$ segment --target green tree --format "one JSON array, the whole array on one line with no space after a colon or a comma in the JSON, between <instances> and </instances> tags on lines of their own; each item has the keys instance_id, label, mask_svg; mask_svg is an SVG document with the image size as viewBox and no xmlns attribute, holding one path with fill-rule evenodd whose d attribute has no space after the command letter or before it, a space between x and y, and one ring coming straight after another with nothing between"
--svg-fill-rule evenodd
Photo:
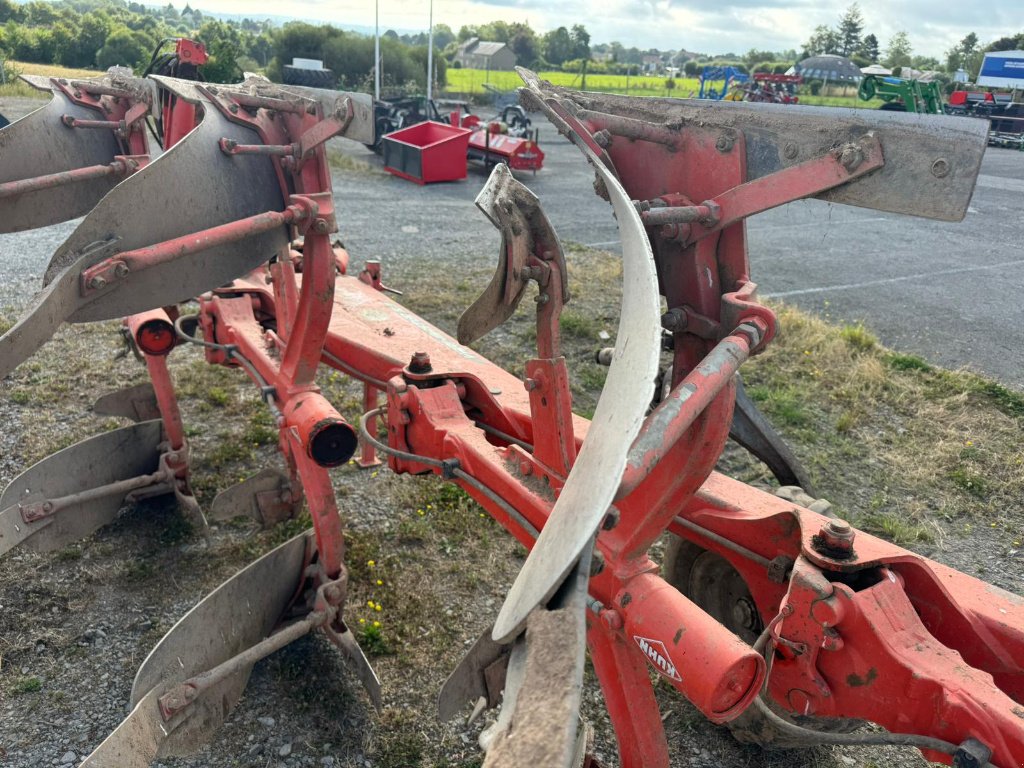
<instances>
[{"instance_id":1,"label":"green tree","mask_svg":"<svg viewBox=\"0 0 1024 768\"><path fill-rule=\"evenodd\" d=\"M983 58L983 54L980 48L978 36L973 32L967 35L953 48L946 52L946 70L951 73L963 67L971 80L975 77L980 69Z\"/></svg>"},{"instance_id":2,"label":"green tree","mask_svg":"<svg viewBox=\"0 0 1024 768\"><path fill-rule=\"evenodd\" d=\"M885 52L885 58L883 62L886 67L892 68L910 65L913 53L909 37L905 31L897 31L890 39Z\"/></svg>"},{"instance_id":3,"label":"green tree","mask_svg":"<svg viewBox=\"0 0 1024 768\"><path fill-rule=\"evenodd\" d=\"M873 34L868 34L863 38L859 53L871 63L877 63L880 57L879 44L877 37Z\"/></svg>"},{"instance_id":4,"label":"green tree","mask_svg":"<svg viewBox=\"0 0 1024 768\"><path fill-rule=\"evenodd\" d=\"M526 29L518 31L509 42L509 46L517 58L517 65L528 67L534 67L538 62L540 58L540 46L536 37L532 29L526 26Z\"/></svg>"},{"instance_id":5,"label":"green tree","mask_svg":"<svg viewBox=\"0 0 1024 768\"><path fill-rule=\"evenodd\" d=\"M574 42L567 28L562 26L545 34L543 41L543 51L544 57L551 65L558 66L572 58L574 47Z\"/></svg>"},{"instance_id":6,"label":"green tree","mask_svg":"<svg viewBox=\"0 0 1024 768\"><path fill-rule=\"evenodd\" d=\"M591 54L590 49L590 35L582 24L577 24L572 26L570 36L572 43L572 48L570 58L589 60Z\"/></svg>"},{"instance_id":7,"label":"green tree","mask_svg":"<svg viewBox=\"0 0 1024 768\"><path fill-rule=\"evenodd\" d=\"M96 65L101 69L105 70L113 66L126 66L139 71L148 61L154 42L145 40L139 33L122 26L115 29L108 36L103 46L96 54Z\"/></svg>"},{"instance_id":8,"label":"green tree","mask_svg":"<svg viewBox=\"0 0 1024 768\"><path fill-rule=\"evenodd\" d=\"M1013 37L1003 37L996 40L984 49L986 52L997 51L1017 50L1024 49L1024 32L1022 32Z\"/></svg>"},{"instance_id":9,"label":"green tree","mask_svg":"<svg viewBox=\"0 0 1024 768\"><path fill-rule=\"evenodd\" d=\"M110 33L111 21L108 15L101 11L94 11L84 14L79 20L77 31L68 44L61 52L60 64L70 67L91 67L96 65L97 52L103 48Z\"/></svg>"},{"instance_id":10,"label":"green tree","mask_svg":"<svg viewBox=\"0 0 1024 768\"><path fill-rule=\"evenodd\" d=\"M839 51L843 56L849 56L859 51L862 44L861 37L864 25L863 17L858 4L854 1L841 17L836 34L838 39Z\"/></svg>"},{"instance_id":11,"label":"green tree","mask_svg":"<svg viewBox=\"0 0 1024 768\"><path fill-rule=\"evenodd\" d=\"M826 25L819 25L815 29L808 41L804 43L804 52L805 56L815 56L825 54L833 54L838 53L840 44L839 39L835 31Z\"/></svg>"}]
</instances>

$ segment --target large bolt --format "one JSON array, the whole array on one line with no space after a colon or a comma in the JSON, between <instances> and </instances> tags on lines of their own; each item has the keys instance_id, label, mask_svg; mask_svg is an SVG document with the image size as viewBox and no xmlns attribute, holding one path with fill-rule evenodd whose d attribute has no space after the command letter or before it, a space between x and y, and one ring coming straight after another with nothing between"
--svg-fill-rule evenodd
<instances>
[{"instance_id":1,"label":"large bolt","mask_svg":"<svg viewBox=\"0 0 1024 768\"><path fill-rule=\"evenodd\" d=\"M106 286L106 280L102 277L97 275L91 278L89 282L89 287L94 290L100 290Z\"/></svg>"},{"instance_id":2,"label":"large bolt","mask_svg":"<svg viewBox=\"0 0 1024 768\"><path fill-rule=\"evenodd\" d=\"M412 357L409 364L408 369L410 373L419 374L425 374L433 371L429 354L425 352L415 352Z\"/></svg>"},{"instance_id":3,"label":"large bolt","mask_svg":"<svg viewBox=\"0 0 1024 768\"><path fill-rule=\"evenodd\" d=\"M728 134L723 134L718 137L715 145L717 150L722 153L728 153L734 147L734 137Z\"/></svg>"},{"instance_id":4,"label":"large bolt","mask_svg":"<svg viewBox=\"0 0 1024 768\"><path fill-rule=\"evenodd\" d=\"M944 158L938 158L933 163L931 167L931 173L937 178L942 178L948 175L950 170L950 163Z\"/></svg>"},{"instance_id":5,"label":"large bolt","mask_svg":"<svg viewBox=\"0 0 1024 768\"><path fill-rule=\"evenodd\" d=\"M863 160L863 153L859 146L853 145L848 145L843 148L839 158L840 162L847 171L852 172L860 165Z\"/></svg>"},{"instance_id":6,"label":"large bolt","mask_svg":"<svg viewBox=\"0 0 1024 768\"><path fill-rule=\"evenodd\" d=\"M855 533L848 522L838 519L830 519L822 526L817 536L813 537L813 546L818 552L834 559L848 559L853 557L853 544L855 537Z\"/></svg>"},{"instance_id":7,"label":"large bolt","mask_svg":"<svg viewBox=\"0 0 1024 768\"><path fill-rule=\"evenodd\" d=\"M114 272L115 276L120 279L123 279L128 276L130 270L129 269L128 265L123 262L118 262L115 267Z\"/></svg>"},{"instance_id":8,"label":"large bolt","mask_svg":"<svg viewBox=\"0 0 1024 768\"><path fill-rule=\"evenodd\" d=\"M688 320L686 310L680 307L676 307L669 310L661 316L661 324L664 329L670 332L682 332L687 328Z\"/></svg>"}]
</instances>

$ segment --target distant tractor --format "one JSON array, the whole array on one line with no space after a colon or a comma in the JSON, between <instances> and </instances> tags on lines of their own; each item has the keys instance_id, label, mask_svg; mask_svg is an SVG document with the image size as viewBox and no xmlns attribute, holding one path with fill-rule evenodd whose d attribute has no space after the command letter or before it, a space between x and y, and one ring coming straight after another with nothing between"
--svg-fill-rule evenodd
<instances>
[{"instance_id":1,"label":"distant tractor","mask_svg":"<svg viewBox=\"0 0 1024 768\"><path fill-rule=\"evenodd\" d=\"M876 98L883 100L882 110L935 114L943 113L941 90L937 82L927 82L890 76L872 75L865 75L858 90L858 95L864 102Z\"/></svg>"}]
</instances>

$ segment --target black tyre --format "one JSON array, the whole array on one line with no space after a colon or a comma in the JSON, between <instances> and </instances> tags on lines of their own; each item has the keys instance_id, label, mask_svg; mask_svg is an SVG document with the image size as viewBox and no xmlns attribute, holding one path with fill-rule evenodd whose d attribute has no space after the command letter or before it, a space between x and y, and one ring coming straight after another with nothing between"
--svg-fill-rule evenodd
<instances>
[{"instance_id":1,"label":"black tyre","mask_svg":"<svg viewBox=\"0 0 1024 768\"><path fill-rule=\"evenodd\" d=\"M1 114L0 115L0 128L3 128L10 124L10 121L7 119Z\"/></svg>"},{"instance_id":2,"label":"black tyre","mask_svg":"<svg viewBox=\"0 0 1024 768\"><path fill-rule=\"evenodd\" d=\"M907 112L906 107L903 103L899 102L887 102L879 107L879 110L886 111L892 111Z\"/></svg>"},{"instance_id":3,"label":"black tyre","mask_svg":"<svg viewBox=\"0 0 1024 768\"><path fill-rule=\"evenodd\" d=\"M379 155L383 152L383 139L384 135L392 131L393 126L390 120L386 118L378 118L375 125L374 142L365 145L375 153Z\"/></svg>"},{"instance_id":4,"label":"black tyre","mask_svg":"<svg viewBox=\"0 0 1024 768\"><path fill-rule=\"evenodd\" d=\"M308 69L285 65L283 69L283 80L285 84L325 89L335 89L336 80L333 70L328 69Z\"/></svg>"}]
</instances>

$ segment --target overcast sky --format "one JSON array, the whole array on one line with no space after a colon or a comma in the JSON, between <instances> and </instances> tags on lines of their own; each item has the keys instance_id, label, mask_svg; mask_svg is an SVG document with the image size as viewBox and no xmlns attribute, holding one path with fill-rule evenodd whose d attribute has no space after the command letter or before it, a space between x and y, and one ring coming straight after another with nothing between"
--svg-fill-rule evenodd
<instances>
[{"instance_id":1,"label":"overcast sky","mask_svg":"<svg viewBox=\"0 0 1024 768\"><path fill-rule=\"evenodd\" d=\"M800 47L818 24L834 25L850 3L845 0L720 0L716 2L683 2L673 0L433 0L434 23L447 23L456 33L462 25L496 20L525 21L540 32L577 23L585 24L593 44L618 40L627 47L678 49L712 53L745 52L751 48L781 50ZM865 20L865 33L875 33L883 49L892 33L907 30L915 53L943 58L944 52L973 30L984 44L999 37L1024 32L1024 2L1020 0L897 0L861 0L860 7ZM374 24L374 3L369 0L276 0L272 3L243 0L195 0L195 7L215 12L251 15L292 15L297 18L318 19L344 26ZM427 29L430 0L379 0L381 28Z\"/></svg>"}]
</instances>

